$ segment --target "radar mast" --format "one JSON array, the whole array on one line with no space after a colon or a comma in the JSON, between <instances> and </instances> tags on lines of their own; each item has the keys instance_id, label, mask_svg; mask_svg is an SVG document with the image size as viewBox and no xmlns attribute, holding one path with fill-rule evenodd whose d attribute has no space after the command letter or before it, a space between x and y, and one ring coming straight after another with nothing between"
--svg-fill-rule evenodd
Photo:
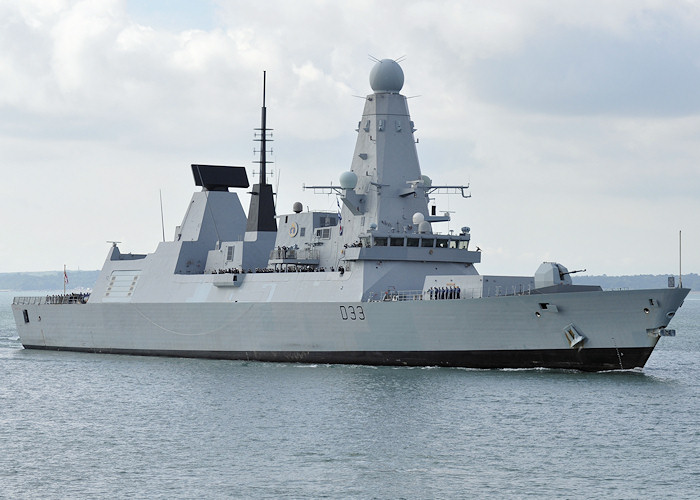
<instances>
[{"instance_id":1,"label":"radar mast","mask_svg":"<svg viewBox=\"0 0 700 500\"><path fill-rule=\"evenodd\" d=\"M272 129L267 129L266 110L266 71L263 72L263 103L261 113L261 127L256 129L254 141L260 142L260 158L254 163L258 163L260 168L259 177L259 183L253 185L247 223L246 232L257 232L261 231L272 232L277 232L277 226L275 216L274 195L272 189L272 185L267 182L266 175L266 165L273 162L267 160L267 142L272 141L271 136Z\"/></svg>"}]
</instances>

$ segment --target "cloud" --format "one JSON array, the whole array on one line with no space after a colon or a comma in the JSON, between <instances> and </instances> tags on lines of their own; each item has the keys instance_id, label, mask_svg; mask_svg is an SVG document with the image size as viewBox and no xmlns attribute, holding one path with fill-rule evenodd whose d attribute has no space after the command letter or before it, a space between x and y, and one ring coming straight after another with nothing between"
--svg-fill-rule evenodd
<instances>
[{"instance_id":1,"label":"cloud","mask_svg":"<svg viewBox=\"0 0 700 500\"><path fill-rule=\"evenodd\" d=\"M572 26L568 24L545 24L537 34L526 39L514 50L478 61L472 68L471 80L479 96L504 106L512 106L531 112L582 115L604 114L626 116L689 116L700 112L700 54L700 36L695 25L688 25L683 17L684 12L658 10L635 12L624 24L625 30L612 31L605 25L593 26Z\"/></svg>"},{"instance_id":2,"label":"cloud","mask_svg":"<svg viewBox=\"0 0 700 500\"><path fill-rule=\"evenodd\" d=\"M676 264L668 250L678 228L695 228L693 214L700 210L697 140L700 130L698 82L699 9L691 2L631 1L552 2L358 1L347 4L317 0L294 2L162 2L25 0L0 2L0 164L6 180L0 187L0 224L10 237L0 240L4 271L101 267L108 239L121 240L126 251L151 252L160 238L158 190L163 189L167 236L180 221L193 188L189 163L244 164L252 174L253 130L259 124L263 70L267 70L268 123L274 130L274 168L281 176L278 204L282 213L298 200L314 209L334 208L335 200L300 191L301 184L334 182L349 167L363 102L354 96L369 93L370 54L379 58L408 56L402 63L406 79L404 90L416 125L421 168L438 183L471 182L473 199L439 198L440 206L457 211L452 227L471 226L474 241L485 250L482 272L517 274L534 272L541 259L555 258L572 267L588 267L598 273L663 272ZM700 237L683 234L687 246L700 245Z\"/></svg>"}]
</instances>

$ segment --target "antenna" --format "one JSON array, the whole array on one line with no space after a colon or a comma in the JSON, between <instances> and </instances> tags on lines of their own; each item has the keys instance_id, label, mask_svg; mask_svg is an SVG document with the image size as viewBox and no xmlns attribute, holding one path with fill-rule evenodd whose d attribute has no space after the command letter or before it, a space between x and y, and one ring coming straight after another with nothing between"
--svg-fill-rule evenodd
<instances>
[{"instance_id":1,"label":"antenna","mask_svg":"<svg viewBox=\"0 0 700 500\"><path fill-rule=\"evenodd\" d=\"M256 136L255 141L260 142L260 158L253 163L259 163L260 167L259 176L259 184L263 185L267 184L267 178L266 165L273 162L267 160L267 142L272 141L271 137L272 137L271 129L268 129L266 123L266 71L263 71L263 103L261 111L261 127L256 130L260 132L259 136Z\"/></svg>"},{"instance_id":2,"label":"antenna","mask_svg":"<svg viewBox=\"0 0 700 500\"><path fill-rule=\"evenodd\" d=\"M379 62L380 60L376 57L370 54L368 54L368 57L371 61L375 62Z\"/></svg>"},{"instance_id":3,"label":"antenna","mask_svg":"<svg viewBox=\"0 0 700 500\"><path fill-rule=\"evenodd\" d=\"M279 169L279 165L278 163L278 168L276 172L276 181L274 197L275 203L274 201L275 208L277 204L277 194L279 191L280 173Z\"/></svg>"},{"instance_id":4,"label":"antenna","mask_svg":"<svg viewBox=\"0 0 700 500\"><path fill-rule=\"evenodd\" d=\"M266 112L266 70L263 73L263 104L261 112L261 127L256 129L254 140L261 143L259 160L253 162L259 164L260 168L259 173L259 182L254 185L251 194L250 204L246 229L246 232L254 232L263 231L276 232L277 228L275 216L275 202L273 190L273 186L267 182L267 172L266 168L267 164L272 162L267 160L267 142L273 140L271 130L267 127Z\"/></svg>"},{"instance_id":5,"label":"antenna","mask_svg":"<svg viewBox=\"0 0 700 500\"><path fill-rule=\"evenodd\" d=\"M679 230L679 287L682 288L682 232L683 231Z\"/></svg>"},{"instance_id":6,"label":"antenna","mask_svg":"<svg viewBox=\"0 0 700 500\"><path fill-rule=\"evenodd\" d=\"M267 139L266 116L266 70L263 73L263 104L261 112L261 141L260 164L260 185L266 184L266 144Z\"/></svg>"},{"instance_id":7,"label":"antenna","mask_svg":"<svg viewBox=\"0 0 700 500\"><path fill-rule=\"evenodd\" d=\"M165 242L164 220L163 213L162 191L161 188L160 190L159 188L160 208L161 216L162 234L163 242Z\"/></svg>"}]
</instances>

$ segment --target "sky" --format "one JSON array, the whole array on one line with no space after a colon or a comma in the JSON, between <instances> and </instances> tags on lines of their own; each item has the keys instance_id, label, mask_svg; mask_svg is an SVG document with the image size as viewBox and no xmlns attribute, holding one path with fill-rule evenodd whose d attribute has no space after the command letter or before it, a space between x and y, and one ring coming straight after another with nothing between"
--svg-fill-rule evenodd
<instances>
[{"instance_id":1,"label":"sky","mask_svg":"<svg viewBox=\"0 0 700 500\"><path fill-rule=\"evenodd\" d=\"M104 0L0 0L0 272L100 269L113 239L123 252L151 253L162 238L160 199L162 195L166 238L171 239L195 189L189 164L244 165L253 179L253 129L259 126L263 71L267 71L267 125L274 129L273 156L278 213L288 213L296 200L315 210L335 209L335 198L302 190L302 185L337 183L340 174L350 167L364 96L371 93L368 77L374 58L403 58L404 89L415 126L422 172L439 184L470 184L471 199L438 195L437 208L453 212L449 228L471 227L472 243L482 248L481 274L532 275L542 261L555 261L593 275L678 274L681 247L683 272L700 272L700 1L605 0L370 1Z\"/></svg>"}]
</instances>

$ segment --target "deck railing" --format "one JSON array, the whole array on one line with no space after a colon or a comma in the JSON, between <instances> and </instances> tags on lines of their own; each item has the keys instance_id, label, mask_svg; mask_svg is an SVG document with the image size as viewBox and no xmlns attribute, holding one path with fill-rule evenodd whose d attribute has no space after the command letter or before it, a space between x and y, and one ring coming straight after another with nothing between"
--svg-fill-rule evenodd
<instances>
[{"instance_id":1,"label":"deck railing","mask_svg":"<svg viewBox=\"0 0 700 500\"><path fill-rule=\"evenodd\" d=\"M13 300L13 305L31 305L54 304L87 304L90 294L84 293L73 293L71 294L61 295L32 296L14 297Z\"/></svg>"},{"instance_id":2,"label":"deck railing","mask_svg":"<svg viewBox=\"0 0 700 500\"><path fill-rule=\"evenodd\" d=\"M270 253L270 259L273 260L319 260L319 252L317 249L309 248L303 248L299 249L291 247L276 247Z\"/></svg>"},{"instance_id":3,"label":"deck railing","mask_svg":"<svg viewBox=\"0 0 700 500\"><path fill-rule=\"evenodd\" d=\"M450 288L427 290L398 290L390 289L383 292L371 292L368 300L371 302L388 301L436 300L455 300L474 299L488 297L500 297L524 295L531 295L532 289L521 289L514 287L507 288L498 286L494 288L489 287L486 291L481 288L472 288L462 289Z\"/></svg>"},{"instance_id":4,"label":"deck railing","mask_svg":"<svg viewBox=\"0 0 700 500\"><path fill-rule=\"evenodd\" d=\"M386 301L403 301L426 300L450 300L472 298L481 298L481 289L460 290L459 293L455 290L446 291L445 293L438 293L437 291L423 290L395 290L391 289L384 292L371 292L369 299L370 302Z\"/></svg>"}]
</instances>

